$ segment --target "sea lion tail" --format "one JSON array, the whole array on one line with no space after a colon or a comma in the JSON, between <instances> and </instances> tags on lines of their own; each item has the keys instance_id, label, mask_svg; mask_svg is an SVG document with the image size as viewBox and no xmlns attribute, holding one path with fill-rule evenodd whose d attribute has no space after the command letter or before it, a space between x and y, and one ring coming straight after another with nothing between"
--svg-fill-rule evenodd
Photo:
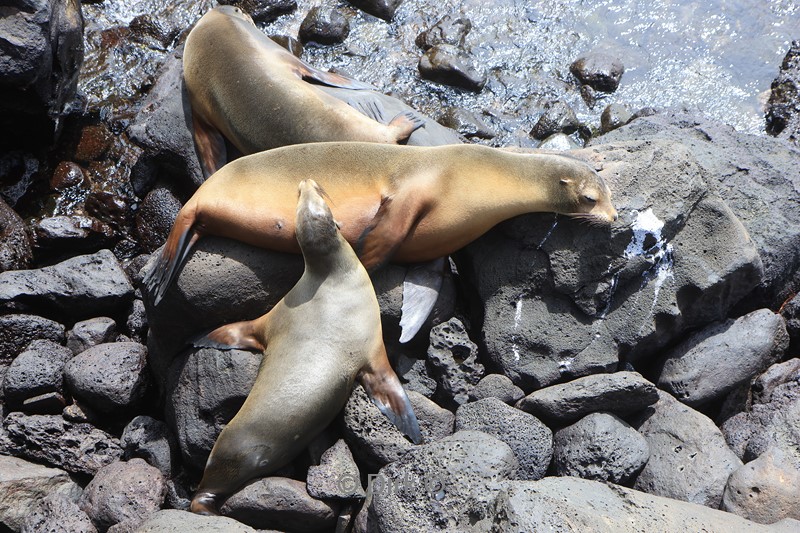
<instances>
[{"instance_id":1,"label":"sea lion tail","mask_svg":"<svg viewBox=\"0 0 800 533\"><path fill-rule=\"evenodd\" d=\"M170 285L176 276L179 266L183 263L192 247L200 237L200 233L193 228L191 223L181 223L181 213L175 224L153 267L143 278L143 283L148 292L153 296L154 305L158 305Z\"/></svg>"},{"instance_id":2,"label":"sea lion tail","mask_svg":"<svg viewBox=\"0 0 800 533\"><path fill-rule=\"evenodd\" d=\"M387 126L392 130L395 135L397 144L404 144L415 130L425 126L425 121L412 111L404 111L394 116Z\"/></svg>"},{"instance_id":3,"label":"sea lion tail","mask_svg":"<svg viewBox=\"0 0 800 533\"><path fill-rule=\"evenodd\" d=\"M383 350L385 364L380 364L363 370L359 375L358 379L374 403L385 416L404 434L415 444L420 444L422 440L419 424L407 395L395 373L391 368Z\"/></svg>"}]
</instances>

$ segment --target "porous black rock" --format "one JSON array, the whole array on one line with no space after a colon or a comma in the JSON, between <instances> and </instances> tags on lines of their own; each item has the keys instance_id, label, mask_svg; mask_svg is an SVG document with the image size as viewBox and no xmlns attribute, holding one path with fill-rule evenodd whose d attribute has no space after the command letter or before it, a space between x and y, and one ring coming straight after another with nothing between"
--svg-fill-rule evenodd
<instances>
[{"instance_id":1,"label":"porous black rock","mask_svg":"<svg viewBox=\"0 0 800 533\"><path fill-rule=\"evenodd\" d=\"M165 479L170 479L177 472L179 461L179 453L177 444L166 423L148 416L140 415L131 420L124 429L120 438L120 443L124 450L123 460L129 460L135 457L142 458L149 464L159 470Z\"/></svg>"},{"instance_id":2,"label":"porous black rock","mask_svg":"<svg viewBox=\"0 0 800 533\"><path fill-rule=\"evenodd\" d=\"M767 105L766 120L766 130L768 134L791 141L797 144L800 143L800 41L793 41L782 62L779 74L772 83L770 95Z\"/></svg>"},{"instance_id":3,"label":"porous black rock","mask_svg":"<svg viewBox=\"0 0 800 533\"><path fill-rule=\"evenodd\" d=\"M6 203L4 199L0 198L0 272L8 270L17 270L27 268L30 264L33 258L32 244L24 222L20 216Z\"/></svg>"},{"instance_id":4,"label":"porous black rock","mask_svg":"<svg viewBox=\"0 0 800 533\"><path fill-rule=\"evenodd\" d=\"M319 6L314 6L309 11L301 24L298 34L299 40L305 44L312 42L324 45L328 45L342 43L348 37L350 30L350 25L348 19L337 9L324 9Z\"/></svg>"},{"instance_id":5,"label":"porous black rock","mask_svg":"<svg viewBox=\"0 0 800 533\"><path fill-rule=\"evenodd\" d=\"M610 374L600 374L583 377L563 384L553 385L536 391L517 402L517 407L546 421L565 423L573 422L590 413L603 411L622 416L641 411L658 401L658 391L654 385L635 372L622 371Z\"/></svg>"},{"instance_id":6,"label":"porous black rock","mask_svg":"<svg viewBox=\"0 0 800 533\"><path fill-rule=\"evenodd\" d=\"M484 369L478 358L478 348L470 339L464 326L458 318L453 318L436 326L431 330L428 350L427 365L438 386L434 396L444 407L453 408L468 402L471 391L484 375Z\"/></svg>"},{"instance_id":7,"label":"porous black rock","mask_svg":"<svg viewBox=\"0 0 800 533\"><path fill-rule=\"evenodd\" d=\"M366 495L361 483L361 478L358 466L354 461L353 456L344 440L339 439L333 446L324 452L319 465L313 465L309 467L306 483L308 492L312 497L320 499L332 498L343 499L363 499Z\"/></svg>"},{"instance_id":8,"label":"porous black rock","mask_svg":"<svg viewBox=\"0 0 800 533\"><path fill-rule=\"evenodd\" d=\"M694 334L667 353L658 373L657 385L688 405L696 407L722 398L737 387L748 382L781 358L789 343L789 339L783 318L767 309L761 309L739 318L713 324Z\"/></svg>"},{"instance_id":9,"label":"porous black rock","mask_svg":"<svg viewBox=\"0 0 800 533\"><path fill-rule=\"evenodd\" d=\"M40 316L25 314L7 314L0 316L0 366L6 366L34 340L49 340L60 344L64 342L65 336L65 329L63 325L55 321Z\"/></svg>"},{"instance_id":10,"label":"porous black rock","mask_svg":"<svg viewBox=\"0 0 800 533\"><path fill-rule=\"evenodd\" d=\"M146 367L147 359L147 350L143 345L133 342L116 342L96 345L77 355L69 361L64 370L65 381L70 392L76 397L83 400L92 408L101 413L118 415L135 411L142 403L151 384L151 379Z\"/></svg>"},{"instance_id":11,"label":"porous black rock","mask_svg":"<svg viewBox=\"0 0 800 533\"><path fill-rule=\"evenodd\" d=\"M419 60L418 69L422 77L435 82L453 86L480 93L486 83L486 76L475 67L473 58L460 49L448 44L438 44L427 50Z\"/></svg>"},{"instance_id":12,"label":"porous black rock","mask_svg":"<svg viewBox=\"0 0 800 533\"><path fill-rule=\"evenodd\" d=\"M479 400L491 397L495 397L508 404L514 404L525 396L524 392L518 387L507 377L501 374L490 374L483 377L471 391L470 396L471 401Z\"/></svg>"},{"instance_id":13,"label":"porous black rock","mask_svg":"<svg viewBox=\"0 0 800 533\"><path fill-rule=\"evenodd\" d=\"M570 65L570 70L582 84L587 85L598 91L609 92L614 92L618 88L620 81L625 69L621 61L615 57L603 52L594 51L581 56Z\"/></svg>"},{"instance_id":14,"label":"porous black rock","mask_svg":"<svg viewBox=\"0 0 800 533\"><path fill-rule=\"evenodd\" d=\"M578 130L580 123L572 107L566 102L559 100L549 104L537 121L530 133L531 136L538 140L542 140L554 134L558 133L571 134Z\"/></svg>"},{"instance_id":15,"label":"porous black rock","mask_svg":"<svg viewBox=\"0 0 800 533\"><path fill-rule=\"evenodd\" d=\"M137 457L126 462L119 461L110 464L100 469L86 487L78 503L79 507L86 513L99 530L104 531L116 524L131 521L133 526L139 525L157 511L163 502L166 492L165 480L159 470Z\"/></svg>"},{"instance_id":16,"label":"porous black rock","mask_svg":"<svg viewBox=\"0 0 800 533\"><path fill-rule=\"evenodd\" d=\"M63 394L62 379L64 367L73 354L70 350L61 345L49 340L35 340L20 354L16 357L7 370L3 382L3 393L4 401L10 406L18 406L25 400L47 393L58 393Z\"/></svg>"},{"instance_id":17,"label":"porous black rock","mask_svg":"<svg viewBox=\"0 0 800 533\"><path fill-rule=\"evenodd\" d=\"M117 439L111 435L86 423L72 423L57 415L25 415L19 412L11 412L3 421L4 432L0 432L0 454L13 455L56 466L69 472L93 475L102 467L119 459L123 452Z\"/></svg>"},{"instance_id":18,"label":"porous black rock","mask_svg":"<svg viewBox=\"0 0 800 533\"><path fill-rule=\"evenodd\" d=\"M516 479L539 479L545 476L553 454L553 432L534 416L510 406L496 398L487 398L460 406L456 414L455 427L456 431L469 430L481 431L495 437L509 445L518 460L519 466Z\"/></svg>"},{"instance_id":19,"label":"porous black rock","mask_svg":"<svg viewBox=\"0 0 800 533\"><path fill-rule=\"evenodd\" d=\"M76 502L65 496L57 494L49 494L34 506L31 512L27 514L20 530L21 533L46 533L70 532L97 533L97 529L89 518L78 506Z\"/></svg>"},{"instance_id":20,"label":"porous black rock","mask_svg":"<svg viewBox=\"0 0 800 533\"><path fill-rule=\"evenodd\" d=\"M591 413L573 424L555 432L553 447L553 466L555 474L559 476L572 476L627 485L644 466L649 458L650 452L646 439L628 424L611 413Z\"/></svg>"},{"instance_id":21,"label":"porous black rock","mask_svg":"<svg viewBox=\"0 0 800 533\"><path fill-rule=\"evenodd\" d=\"M112 318L106 317L98 317L78 322L77 322L67 334L66 346L76 355L96 345L106 343L113 342L117 337L118 333L116 323Z\"/></svg>"},{"instance_id":22,"label":"porous black rock","mask_svg":"<svg viewBox=\"0 0 800 533\"><path fill-rule=\"evenodd\" d=\"M135 221L137 234L143 250L147 252L153 252L165 242L177 215L182 206L180 201L167 187L156 187L147 193L137 212Z\"/></svg>"},{"instance_id":23,"label":"porous black rock","mask_svg":"<svg viewBox=\"0 0 800 533\"><path fill-rule=\"evenodd\" d=\"M254 528L288 530L304 533L323 530L330 531L335 525L339 504L313 498L309 495L304 482L282 477L267 477L250 484L231 496L220 509L222 514L235 519Z\"/></svg>"}]
</instances>

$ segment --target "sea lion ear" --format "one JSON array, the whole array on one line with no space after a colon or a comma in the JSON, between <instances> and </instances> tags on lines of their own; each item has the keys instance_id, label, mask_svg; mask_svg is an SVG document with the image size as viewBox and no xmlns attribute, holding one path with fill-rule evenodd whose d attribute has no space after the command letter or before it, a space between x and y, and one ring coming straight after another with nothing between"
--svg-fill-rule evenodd
<instances>
[{"instance_id":1,"label":"sea lion ear","mask_svg":"<svg viewBox=\"0 0 800 533\"><path fill-rule=\"evenodd\" d=\"M561 177L560 182L563 185L567 185L573 182L572 181L570 178L562 178Z\"/></svg>"},{"instance_id":2,"label":"sea lion ear","mask_svg":"<svg viewBox=\"0 0 800 533\"><path fill-rule=\"evenodd\" d=\"M335 219L333 219L333 221L338 230L341 230L341 226L340 222Z\"/></svg>"}]
</instances>

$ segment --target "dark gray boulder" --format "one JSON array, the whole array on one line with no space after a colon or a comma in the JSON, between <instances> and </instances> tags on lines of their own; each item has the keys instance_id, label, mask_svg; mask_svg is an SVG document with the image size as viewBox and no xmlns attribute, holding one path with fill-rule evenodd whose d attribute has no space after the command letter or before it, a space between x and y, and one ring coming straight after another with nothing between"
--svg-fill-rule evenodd
<instances>
[{"instance_id":1,"label":"dark gray boulder","mask_svg":"<svg viewBox=\"0 0 800 533\"><path fill-rule=\"evenodd\" d=\"M151 515L158 511L164 499L166 492L165 481L159 470L137 457L127 462L114 462L100 469L86 487L78 503L79 507L87 514L98 529L103 531L116 524L130 521L137 525L142 523Z\"/></svg>"},{"instance_id":2,"label":"dark gray boulder","mask_svg":"<svg viewBox=\"0 0 800 533\"><path fill-rule=\"evenodd\" d=\"M549 477L538 481L507 481L501 484L502 488L496 502L494 522L491 527L492 533L519 533L537 531L590 531L600 533L639 533L643 531L657 531L665 533L683 533L687 531L735 531L759 533L788 533L800 526L800 522L789 520L770 526L763 526L732 514L695 504L649 494L611 484L571 477Z\"/></svg>"},{"instance_id":3,"label":"dark gray boulder","mask_svg":"<svg viewBox=\"0 0 800 533\"><path fill-rule=\"evenodd\" d=\"M647 440L627 423L610 413L592 413L573 424L557 431L554 436L553 449L553 465L555 474L559 476L572 476L626 485L644 466L649 458L650 452Z\"/></svg>"},{"instance_id":4,"label":"dark gray boulder","mask_svg":"<svg viewBox=\"0 0 800 533\"><path fill-rule=\"evenodd\" d=\"M768 134L791 141L796 144L800 143L800 41L793 41L782 62L779 74L772 83L770 95L767 105L766 114L766 130Z\"/></svg>"},{"instance_id":5,"label":"dark gray boulder","mask_svg":"<svg viewBox=\"0 0 800 533\"><path fill-rule=\"evenodd\" d=\"M434 397L447 408L455 408L467 402L473 389L484 375L484 369L478 358L478 348L470 339L466 330L460 320L455 317L434 327L430 334L430 343L428 348L427 365L432 376L438 382Z\"/></svg>"},{"instance_id":6,"label":"dark gray boulder","mask_svg":"<svg viewBox=\"0 0 800 533\"><path fill-rule=\"evenodd\" d=\"M0 197L0 271L26 269L32 261L32 245L23 220L4 200Z\"/></svg>"},{"instance_id":7,"label":"dark gray boulder","mask_svg":"<svg viewBox=\"0 0 800 533\"><path fill-rule=\"evenodd\" d=\"M203 516L183 510L165 509L155 513L140 526L136 533L182 533L189 531L196 533L256 533L255 529L236 520L222 516Z\"/></svg>"},{"instance_id":8,"label":"dark gray boulder","mask_svg":"<svg viewBox=\"0 0 800 533\"><path fill-rule=\"evenodd\" d=\"M800 519L800 471L793 462L780 448L772 447L759 457L734 471L729 478L723 496L722 509L761 524L772 524L785 518Z\"/></svg>"},{"instance_id":9,"label":"dark gray boulder","mask_svg":"<svg viewBox=\"0 0 800 533\"><path fill-rule=\"evenodd\" d=\"M738 386L747 383L769 366L781 358L790 343L783 318L767 309L761 309L734 320L713 324L694 334L667 353L659 371L657 385L688 405L696 407L721 398Z\"/></svg>"},{"instance_id":10,"label":"dark gray boulder","mask_svg":"<svg viewBox=\"0 0 800 533\"><path fill-rule=\"evenodd\" d=\"M166 391L165 421L177 438L183 460L187 466L199 469L203 468L213 445L222 429L236 414L249 393L255 380L262 355L240 350L221 351L209 348L188 351L176 360L171 369Z\"/></svg>"},{"instance_id":11,"label":"dark gray boulder","mask_svg":"<svg viewBox=\"0 0 800 533\"><path fill-rule=\"evenodd\" d=\"M76 355L96 345L115 341L118 333L115 321L108 317L98 317L76 323L73 327L67 334L66 346Z\"/></svg>"},{"instance_id":12,"label":"dark gray boulder","mask_svg":"<svg viewBox=\"0 0 800 533\"><path fill-rule=\"evenodd\" d=\"M40 316L24 314L8 314L0 316L0 365L4 366L10 364L12 360L26 348L30 342L37 339L48 340L61 344L65 339L65 329L63 325L55 321Z\"/></svg>"},{"instance_id":13,"label":"dark gray boulder","mask_svg":"<svg viewBox=\"0 0 800 533\"><path fill-rule=\"evenodd\" d=\"M600 129L601 133L607 133L626 124L633 116L629 109L625 106L621 104L610 104L606 106L601 114L601 120Z\"/></svg>"},{"instance_id":14,"label":"dark gray boulder","mask_svg":"<svg viewBox=\"0 0 800 533\"><path fill-rule=\"evenodd\" d=\"M376 17L383 19L387 21L391 21L396 11L403 1L404 0L348 0L349 3Z\"/></svg>"},{"instance_id":15,"label":"dark gray boulder","mask_svg":"<svg viewBox=\"0 0 800 533\"><path fill-rule=\"evenodd\" d=\"M179 453L177 444L167 425L164 422L142 415L136 417L127 424L120 438L121 445L124 450L123 460L129 460L135 457L141 458L159 470L165 479L172 478L178 468Z\"/></svg>"},{"instance_id":16,"label":"dark gray boulder","mask_svg":"<svg viewBox=\"0 0 800 533\"><path fill-rule=\"evenodd\" d=\"M220 509L222 514L258 529L275 529L296 531L300 533L319 531L329 531L335 526L339 505L314 498L308 494L305 483L293 479L278 477L267 477L250 484L230 497Z\"/></svg>"},{"instance_id":17,"label":"dark gray boulder","mask_svg":"<svg viewBox=\"0 0 800 533\"><path fill-rule=\"evenodd\" d=\"M320 6L314 6L308 12L306 16L303 20L298 31L298 36L301 42L306 43L312 42L324 45L329 45L342 43L348 37L350 30L349 20L337 9L325 9Z\"/></svg>"},{"instance_id":18,"label":"dark gray boulder","mask_svg":"<svg viewBox=\"0 0 800 533\"><path fill-rule=\"evenodd\" d=\"M587 85L598 91L609 92L614 92L618 88L621 78L625 71L624 66L619 59L607 53L600 51L592 51L576 59L570 66L570 70L582 84Z\"/></svg>"},{"instance_id":19,"label":"dark gray boulder","mask_svg":"<svg viewBox=\"0 0 800 533\"><path fill-rule=\"evenodd\" d=\"M63 395L62 378L65 364L72 356L72 351L50 340L35 340L28 345L27 349L16 357L7 370L3 383L3 391L4 401L11 406L17 406L26 399L48 393L56 392Z\"/></svg>"},{"instance_id":20,"label":"dark gray boulder","mask_svg":"<svg viewBox=\"0 0 800 533\"><path fill-rule=\"evenodd\" d=\"M431 531L445 528L454 531L463 531L468 529L485 530L494 516L493 505L500 481L514 478L518 465L514 453L505 443L485 433L474 431L459 431L451 436L436 442L416 448L398 460L381 469L370 488L367 503L367 514L363 519L368 531Z\"/></svg>"},{"instance_id":21,"label":"dark gray boulder","mask_svg":"<svg viewBox=\"0 0 800 533\"><path fill-rule=\"evenodd\" d=\"M650 458L636 480L633 488L649 493L708 506L715 509L719 508L726 483L731 473L743 465L727 445L722 434L713 422L704 415L679 402L667 393L659 392L659 401L632 424L646 439L650 450Z\"/></svg>"},{"instance_id":22,"label":"dark gray boulder","mask_svg":"<svg viewBox=\"0 0 800 533\"><path fill-rule=\"evenodd\" d=\"M75 95L79 73L83 59L83 19L80 2L11 0L3 3L9 8L4 12L2 23L4 45L0 54L0 145L7 147L37 147L51 144L57 137L61 124L58 118L65 106Z\"/></svg>"},{"instance_id":23,"label":"dark gray boulder","mask_svg":"<svg viewBox=\"0 0 800 533\"><path fill-rule=\"evenodd\" d=\"M30 270L10 271L0 273L0 308L14 309L20 306L36 310L49 317L64 317L72 321L102 315L112 315L124 309L133 297L134 290L119 262L110 250L102 250L94 254L73 257L55 265Z\"/></svg>"},{"instance_id":24,"label":"dark gray boulder","mask_svg":"<svg viewBox=\"0 0 800 533\"><path fill-rule=\"evenodd\" d=\"M68 473L60 469L50 468L15 457L0 455L0 522L0 528L9 531L20 531L27 519L37 507L40 501L46 497L61 498L69 502L74 502L80 495L81 489L71 478ZM36 530L37 533L43 530Z\"/></svg>"},{"instance_id":25,"label":"dark gray boulder","mask_svg":"<svg viewBox=\"0 0 800 533\"><path fill-rule=\"evenodd\" d=\"M93 475L102 467L119 459L122 454L122 450L117 439L105 432L86 423L70 423L58 415L27 415L17 412L11 412L3 421L4 432L0 432L0 454L13 455L56 466L69 472Z\"/></svg>"},{"instance_id":26,"label":"dark gray boulder","mask_svg":"<svg viewBox=\"0 0 800 533\"><path fill-rule=\"evenodd\" d=\"M535 417L511 406L496 398L489 398L460 406L456 414L455 431L470 430L480 431L489 434L506 443L513 451L519 463L516 479L539 479L544 476L549 466L553 453L553 432Z\"/></svg>"},{"instance_id":27,"label":"dark gray boulder","mask_svg":"<svg viewBox=\"0 0 800 533\"><path fill-rule=\"evenodd\" d=\"M772 367L755 381L752 389L752 403L746 410L725 420L721 427L727 441L733 451L744 461L750 462L764 453L772 446L783 448L790 460L794 461L796 467L800 468L800 452L795 444L800 441L800 364L794 359Z\"/></svg>"},{"instance_id":28,"label":"dark gray boulder","mask_svg":"<svg viewBox=\"0 0 800 533\"><path fill-rule=\"evenodd\" d=\"M31 223L30 227L35 249L38 256L80 252L85 253L91 253L103 248L112 247L117 234L111 226L95 217L83 215L57 215L40 219Z\"/></svg>"},{"instance_id":29,"label":"dark gray boulder","mask_svg":"<svg viewBox=\"0 0 800 533\"><path fill-rule=\"evenodd\" d=\"M568 423L573 422L590 413L604 411L623 416L638 412L657 402L658 394L656 387L636 372L623 371L610 374L598 374L577 379L563 384L553 385L534 392L517 402L517 407L544 420L560 423Z\"/></svg>"},{"instance_id":30,"label":"dark gray boulder","mask_svg":"<svg viewBox=\"0 0 800 533\"><path fill-rule=\"evenodd\" d=\"M437 44L427 50L419 60L418 69L422 78L436 82L457 87L475 92L480 92L486 83L486 76L475 67L473 58L461 49L449 44Z\"/></svg>"},{"instance_id":31,"label":"dark gray boulder","mask_svg":"<svg viewBox=\"0 0 800 533\"><path fill-rule=\"evenodd\" d=\"M550 104L540 116L530 133L531 136L539 140L543 140L552 135L558 133L571 134L578 130L580 123L573 109L565 101L555 101Z\"/></svg>"},{"instance_id":32,"label":"dark gray boulder","mask_svg":"<svg viewBox=\"0 0 800 533\"><path fill-rule=\"evenodd\" d=\"M97 533L97 529L87 515L80 509L75 501L62 495L54 494L48 494L45 498L41 499L25 517L20 530L21 533L51 533L70 532Z\"/></svg>"},{"instance_id":33,"label":"dark gray boulder","mask_svg":"<svg viewBox=\"0 0 800 533\"><path fill-rule=\"evenodd\" d=\"M141 246L146 252L151 252L163 245L167 238L177 215L182 205L179 199L167 187L157 187L147 193L136 214L136 229Z\"/></svg>"},{"instance_id":34,"label":"dark gray boulder","mask_svg":"<svg viewBox=\"0 0 800 533\"><path fill-rule=\"evenodd\" d=\"M518 387L507 377L501 374L490 374L485 376L475 385L470 394L470 401L480 400L491 397L495 397L508 404L514 404L525 396L523 391Z\"/></svg>"},{"instance_id":35,"label":"dark gray boulder","mask_svg":"<svg viewBox=\"0 0 800 533\"><path fill-rule=\"evenodd\" d=\"M93 409L101 413L126 413L137 409L142 403L151 384L151 380L146 366L147 360L146 348L142 345L134 342L116 342L97 345L73 357L64 369L64 375L68 388L74 396L84 401Z\"/></svg>"},{"instance_id":36,"label":"dark gray boulder","mask_svg":"<svg viewBox=\"0 0 800 533\"><path fill-rule=\"evenodd\" d=\"M800 353L800 293L781 306L780 313L786 322L786 326L790 339L790 345L788 349L790 354Z\"/></svg>"},{"instance_id":37,"label":"dark gray boulder","mask_svg":"<svg viewBox=\"0 0 800 533\"><path fill-rule=\"evenodd\" d=\"M312 497L320 499L332 498L343 499L363 499L366 495L361 483L361 478L358 466L354 461L353 456L344 440L339 439L333 446L324 452L319 465L313 465L309 467L306 483L308 492Z\"/></svg>"},{"instance_id":38,"label":"dark gray boulder","mask_svg":"<svg viewBox=\"0 0 800 533\"><path fill-rule=\"evenodd\" d=\"M777 309L786 299L800 287L800 256L796 252L800 244L800 213L795 207L800 180L796 171L800 163L800 149L780 139L739 133L731 127L711 120L699 115L679 112L658 114L639 118L625 126L593 140L591 144L667 140L680 143L690 151L712 191L721 197L744 226L763 263L764 275L756 290L744 300L738 314L761 308ZM715 255L723 251L717 245ZM717 242L729 242L724 239Z\"/></svg>"},{"instance_id":39,"label":"dark gray boulder","mask_svg":"<svg viewBox=\"0 0 800 533\"><path fill-rule=\"evenodd\" d=\"M637 362L648 359L692 329L726 317L729 310L761 282L762 262L745 228L719 196L709 190L704 169L688 148L680 143L642 140L607 144L569 153L593 163L612 190L612 199L622 217L609 228L582 225L578 221L549 214L529 214L502 223L454 256L472 308L473 324L480 325L483 347L490 363L526 391L589 374L617 370L621 359ZM710 247L708 242L726 242L726 247Z\"/></svg>"}]
</instances>

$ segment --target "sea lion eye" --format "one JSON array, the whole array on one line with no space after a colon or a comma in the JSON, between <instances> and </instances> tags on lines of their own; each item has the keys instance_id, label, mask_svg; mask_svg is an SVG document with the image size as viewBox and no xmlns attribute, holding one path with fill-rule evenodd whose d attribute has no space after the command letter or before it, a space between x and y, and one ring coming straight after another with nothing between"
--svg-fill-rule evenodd
<instances>
[{"instance_id":1,"label":"sea lion eye","mask_svg":"<svg viewBox=\"0 0 800 533\"><path fill-rule=\"evenodd\" d=\"M589 195L584 195L583 198L587 203L594 204L597 202L597 199Z\"/></svg>"}]
</instances>

